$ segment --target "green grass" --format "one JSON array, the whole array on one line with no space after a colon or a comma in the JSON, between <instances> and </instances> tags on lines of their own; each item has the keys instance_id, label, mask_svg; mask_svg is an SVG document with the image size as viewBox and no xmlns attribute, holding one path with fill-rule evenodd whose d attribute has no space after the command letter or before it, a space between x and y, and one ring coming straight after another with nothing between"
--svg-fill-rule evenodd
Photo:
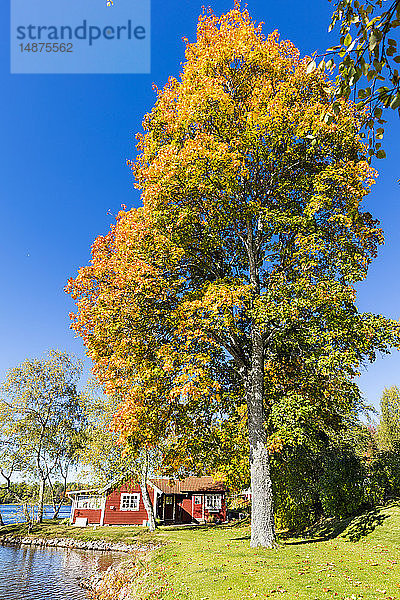
<instances>
[{"instance_id":1,"label":"green grass","mask_svg":"<svg viewBox=\"0 0 400 600\"><path fill-rule=\"evenodd\" d=\"M276 550L249 549L249 528L223 528L196 530L171 531L160 534L168 537L170 543L159 552L156 560L158 565L164 566L172 587L163 595L163 600L244 600L281 597L289 599L320 600L328 598L360 600L387 600L400 598L400 508L396 504L352 520L338 538L327 539L332 532L325 532L312 538L290 538L281 542ZM357 542L350 541L356 531L359 536L360 530L363 535Z\"/></svg>"},{"instance_id":2,"label":"green grass","mask_svg":"<svg viewBox=\"0 0 400 600\"><path fill-rule=\"evenodd\" d=\"M339 600L400 600L400 505L394 503L379 510L373 511L351 520L328 523L311 537L291 537L281 540L275 550L249 549L249 526L198 528L161 528L152 535L137 527L108 527L93 529L73 528L49 522L33 534L45 537L74 537L78 539L106 539L112 541L160 541L165 543L161 549L153 553L150 573L147 577L148 589L152 589L151 581L166 581L168 585L161 585L162 592L146 594L147 584L137 594L137 599L174 600L248 600L270 598L317 600L332 598ZM15 534L17 525L0 528L0 535L10 527Z\"/></svg>"}]
</instances>

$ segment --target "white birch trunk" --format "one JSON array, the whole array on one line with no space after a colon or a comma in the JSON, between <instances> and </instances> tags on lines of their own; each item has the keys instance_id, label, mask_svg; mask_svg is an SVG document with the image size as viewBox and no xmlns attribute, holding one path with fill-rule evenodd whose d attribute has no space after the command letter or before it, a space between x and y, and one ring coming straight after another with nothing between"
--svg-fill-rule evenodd
<instances>
[{"instance_id":1,"label":"white birch trunk","mask_svg":"<svg viewBox=\"0 0 400 600\"><path fill-rule=\"evenodd\" d=\"M39 492L38 507L36 522L38 523L42 523L43 519L44 507L44 499L45 485L45 481L43 478L40 482Z\"/></svg>"},{"instance_id":2,"label":"white birch trunk","mask_svg":"<svg viewBox=\"0 0 400 600\"><path fill-rule=\"evenodd\" d=\"M144 505L148 516L148 527L150 531L155 531L156 525L153 508L147 486L148 464L148 459L147 452L145 452L144 462L142 470L140 486Z\"/></svg>"},{"instance_id":3,"label":"white birch trunk","mask_svg":"<svg viewBox=\"0 0 400 600\"><path fill-rule=\"evenodd\" d=\"M156 527L155 519L154 514L153 508L148 490L146 481L141 481L141 489L143 500L144 505L148 516L148 527L150 531L155 531Z\"/></svg>"},{"instance_id":4,"label":"white birch trunk","mask_svg":"<svg viewBox=\"0 0 400 600\"><path fill-rule=\"evenodd\" d=\"M28 506L25 502L23 505L23 511L27 526L28 534L32 531L35 516L34 515L34 506L33 506L31 511L30 512Z\"/></svg>"}]
</instances>

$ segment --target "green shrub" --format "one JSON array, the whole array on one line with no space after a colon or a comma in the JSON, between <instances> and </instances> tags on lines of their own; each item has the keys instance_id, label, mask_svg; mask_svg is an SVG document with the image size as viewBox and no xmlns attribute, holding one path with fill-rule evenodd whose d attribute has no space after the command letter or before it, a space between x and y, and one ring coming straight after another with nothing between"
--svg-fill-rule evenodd
<instances>
[{"instance_id":1,"label":"green shrub","mask_svg":"<svg viewBox=\"0 0 400 600\"><path fill-rule=\"evenodd\" d=\"M367 473L361 460L351 448L345 449L330 447L326 453L322 456L322 471L318 481L319 495L324 515L328 517L334 517L341 518L350 516L357 513L364 508L367 503L364 490L364 485L367 478Z\"/></svg>"},{"instance_id":2,"label":"green shrub","mask_svg":"<svg viewBox=\"0 0 400 600\"><path fill-rule=\"evenodd\" d=\"M292 531L300 530L308 527L318 519L321 513L321 509L316 486L317 474L315 458L306 448L299 446L285 451L273 458L271 467L273 479L276 524L279 529L288 529Z\"/></svg>"}]
</instances>

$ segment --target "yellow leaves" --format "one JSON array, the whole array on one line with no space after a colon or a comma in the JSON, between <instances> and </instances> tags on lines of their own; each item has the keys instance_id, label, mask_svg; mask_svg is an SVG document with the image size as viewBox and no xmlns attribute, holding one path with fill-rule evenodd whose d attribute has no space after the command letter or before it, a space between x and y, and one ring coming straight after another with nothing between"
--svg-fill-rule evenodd
<instances>
[{"instance_id":1,"label":"yellow leaves","mask_svg":"<svg viewBox=\"0 0 400 600\"><path fill-rule=\"evenodd\" d=\"M204 13L199 18L197 33L197 44L187 44L186 57L189 62L194 58L211 58L213 55L213 46L217 45L219 52L220 61L230 61L236 56L243 58L248 56L250 47L254 52L260 42L260 28L256 29L250 19L248 11L242 11L235 9L224 15L218 19L212 12Z\"/></svg>"},{"instance_id":2,"label":"yellow leaves","mask_svg":"<svg viewBox=\"0 0 400 600\"><path fill-rule=\"evenodd\" d=\"M232 282L226 283L222 281L222 282L211 283L207 286L202 300L202 304L205 309L211 311L215 316L222 311L224 312L224 319L231 321L231 320L235 320L235 314L226 312L230 309L237 309L244 308L245 304L248 300L251 293L249 285L244 285L232 284Z\"/></svg>"},{"instance_id":3,"label":"yellow leaves","mask_svg":"<svg viewBox=\"0 0 400 600\"><path fill-rule=\"evenodd\" d=\"M191 344L193 339L200 339L205 340L212 345L219 345L208 331L222 332L227 331L235 332L242 315L251 295L251 287L247 285L240 285L240 283L219 281L220 282L209 283L196 293L193 298L185 299L180 305L177 312L178 322L178 334L185 337L187 346Z\"/></svg>"},{"instance_id":4,"label":"yellow leaves","mask_svg":"<svg viewBox=\"0 0 400 600\"><path fill-rule=\"evenodd\" d=\"M280 435L276 434L267 439L267 443L268 451L272 454L279 454L283 449L286 443L286 441Z\"/></svg>"}]
</instances>

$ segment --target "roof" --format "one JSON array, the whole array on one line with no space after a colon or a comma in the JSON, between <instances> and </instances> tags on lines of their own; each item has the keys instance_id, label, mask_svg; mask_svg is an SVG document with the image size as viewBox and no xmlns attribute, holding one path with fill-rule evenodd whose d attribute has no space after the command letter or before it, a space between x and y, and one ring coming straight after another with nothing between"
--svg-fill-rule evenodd
<instances>
[{"instance_id":1,"label":"roof","mask_svg":"<svg viewBox=\"0 0 400 600\"><path fill-rule=\"evenodd\" d=\"M71 490L67 490L66 495L70 496L71 495L82 494L96 492L99 490L92 488L90 489Z\"/></svg>"},{"instance_id":2,"label":"roof","mask_svg":"<svg viewBox=\"0 0 400 600\"><path fill-rule=\"evenodd\" d=\"M118 479L114 479L109 482L104 486L97 491L101 494L110 491L123 484L123 480L122 482L120 478Z\"/></svg>"},{"instance_id":3,"label":"roof","mask_svg":"<svg viewBox=\"0 0 400 600\"><path fill-rule=\"evenodd\" d=\"M182 480L178 480L169 478L154 478L150 479L150 483L154 484L158 489L167 494L176 494L190 492L223 492L227 489L223 482L215 480L210 476L206 476L204 477L188 477Z\"/></svg>"},{"instance_id":4,"label":"roof","mask_svg":"<svg viewBox=\"0 0 400 600\"><path fill-rule=\"evenodd\" d=\"M226 492L226 487L223 482L215 480L210 476L202 477L188 477L181 480L165 477L148 479L149 483L155 486L162 492L168 494L177 494L191 492ZM67 492L68 495L91 493L93 496L106 493L122 485L121 480L113 480L103 487L95 489L75 490Z\"/></svg>"}]
</instances>

